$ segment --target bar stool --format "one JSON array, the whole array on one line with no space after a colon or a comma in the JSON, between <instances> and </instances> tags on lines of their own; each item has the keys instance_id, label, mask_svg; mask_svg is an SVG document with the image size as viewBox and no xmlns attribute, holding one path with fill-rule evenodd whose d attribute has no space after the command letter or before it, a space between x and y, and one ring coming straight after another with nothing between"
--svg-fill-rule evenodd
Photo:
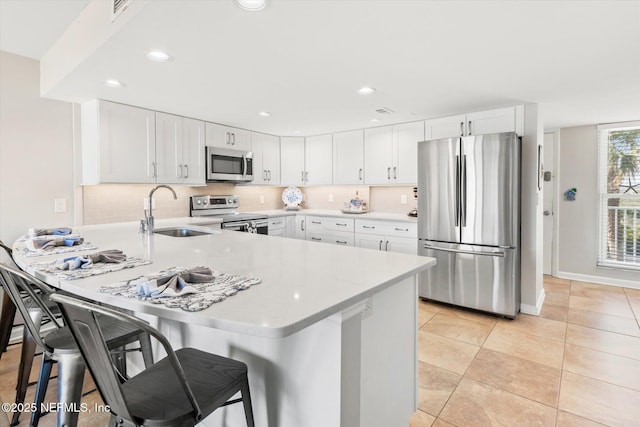
<instances>
[{"instance_id":1,"label":"bar stool","mask_svg":"<svg viewBox=\"0 0 640 427\"><path fill-rule=\"evenodd\" d=\"M58 401L66 407L80 407L85 367L84 361L68 327L63 325L52 312L45 300L55 294L49 286L27 273L0 263L0 281L4 289L9 295L24 320L25 331L23 339L21 360L18 375L18 381L15 404L24 403L28 381L36 346L43 347L42 362L37 385L34 411L31 416L31 426L37 426L41 414L40 408L46 392L53 363L58 363ZM111 351L123 347L131 343L139 342L145 366L150 366L154 363L149 335L135 325L118 323L107 317L98 318L109 350L109 356L122 371L125 364L124 353ZM78 412L58 411L58 426L77 426ZM40 330L43 318L47 318L54 323L56 329L43 337ZM20 412L15 412L11 424L16 425L19 421ZM127 376L122 374L123 381Z\"/></svg>"},{"instance_id":2,"label":"bar stool","mask_svg":"<svg viewBox=\"0 0 640 427\"><path fill-rule=\"evenodd\" d=\"M2 301L0 319L0 359L7 348L15 319L16 308L7 292L4 292ZM3 255L0 251L0 261L9 264L9 263L13 264L12 253L12 249L0 240L0 248L5 251ZM4 258L8 259L5 262Z\"/></svg>"},{"instance_id":3,"label":"bar stool","mask_svg":"<svg viewBox=\"0 0 640 427\"><path fill-rule=\"evenodd\" d=\"M254 422L247 373L247 366L242 362L190 348L184 348L174 351L168 341L160 332L133 316L64 295L53 294L51 300L57 302L102 396L104 401L110 408L112 416L110 425L136 426L140 425L193 426L221 406L242 402L247 426L254 427ZM118 380L104 338L104 327L97 320L102 315L125 324L135 325L155 338L163 347L168 356L123 383ZM230 400L239 391L242 398Z\"/></svg>"}]
</instances>

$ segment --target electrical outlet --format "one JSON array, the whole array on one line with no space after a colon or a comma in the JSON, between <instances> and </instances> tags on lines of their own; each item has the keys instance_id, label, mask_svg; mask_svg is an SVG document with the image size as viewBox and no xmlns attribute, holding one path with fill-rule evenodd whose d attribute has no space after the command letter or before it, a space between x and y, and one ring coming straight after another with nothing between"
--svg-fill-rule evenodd
<instances>
[{"instance_id":1,"label":"electrical outlet","mask_svg":"<svg viewBox=\"0 0 640 427\"><path fill-rule=\"evenodd\" d=\"M65 197L60 199L54 199L54 212L57 213L66 213L67 211L67 205Z\"/></svg>"},{"instance_id":2,"label":"electrical outlet","mask_svg":"<svg viewBox=\"0 0 640 427\"><path fill-rule=\"evenodd\" d=\"M264 195L260 195L259 198L259 202L260 204L264 204L265 202Z\"/></svg>"},{"instance_id":3,"label":"electrical outlet","mask_svg":"<svg viewBox=\"0 0 640 427\"><path fill-rule=\"evenodd\" d=\"M330 193L328 196L328 201L331 203L333 203L334 199L333 194Z\"/></svg>"},{"instance_id":4,"label":"electrical outlet","mask_svg":"<svg viewBox=\"0 0 640 427\"><path fill-rule=\"evenodd\" d=\"M404 195L401 195L400 199L400 203L403 204L407 204L407 195L403 194Z\"/></svg>"}]
</instances>

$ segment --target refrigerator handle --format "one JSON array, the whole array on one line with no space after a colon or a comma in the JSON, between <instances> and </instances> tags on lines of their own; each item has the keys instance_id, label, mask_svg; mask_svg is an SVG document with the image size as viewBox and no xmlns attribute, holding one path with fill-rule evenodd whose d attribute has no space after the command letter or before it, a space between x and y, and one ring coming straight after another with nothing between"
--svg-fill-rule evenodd
<instances>
[{"instance_id":1,"label":"refrigerator handle","mask_svg":"<svg viewBox=\"0 0 640 427\"><path fill-rule=\"evenodd\" d=\"M456 165L455 188L455 226L457 227L459 226L460 210L460 156L456 154Z\"/></svg>"},{"instance_id":2,"label":"refrigerator handle","mask_svg":"<svg viewBox=\"0 0 640 427\"><path fill-rule=\"evenodd\" d=\"M462 226L466 228L467 208L467 156L464 154L462 164L462 170L461 172L462 176L461 178L462 182L461 207L461 216Z\"/></svg>"},{"instance_id":3,"label":"refrigerator handle","mask_svg":"<svg viewBox=\"0 0 640 427\"><path fill-rule=\"evenodd\" d=\"M504 257L506 253L495 251L497 252L485 251L469 251L457 249L449 248L435 247L428 244L423 244L424 249L428 249L447 252L465 254L473 255L490 256Z\"/></svg>"}]
</instances>

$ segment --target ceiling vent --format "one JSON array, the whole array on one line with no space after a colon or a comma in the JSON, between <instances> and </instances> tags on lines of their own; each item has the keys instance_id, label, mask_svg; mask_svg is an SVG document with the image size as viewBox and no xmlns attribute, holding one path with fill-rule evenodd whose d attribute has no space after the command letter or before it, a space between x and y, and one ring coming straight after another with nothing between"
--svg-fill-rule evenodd
<instances>
[{"instance_id":1,"label":"ceiling vent","mask_svg":"<svg viewBox=\"0 0 640 427\"><path fill-rule=\"evenodd\" d=\"M394 111L386 107L383 107L376 109L375 112L385 115L393 114L394 112Z\"/></svg>"},{"instance_id":2,"label":"ceiling vent","mask_svg":"<svg viewBox=\"0 0 640 427\"><path fill-rule=\"evenodd\" d=\"M112 22L116 20L129 5L130 7L131 3L135 0L112 0L112 14L111 18Z\"/></svg>"}]
</instances>

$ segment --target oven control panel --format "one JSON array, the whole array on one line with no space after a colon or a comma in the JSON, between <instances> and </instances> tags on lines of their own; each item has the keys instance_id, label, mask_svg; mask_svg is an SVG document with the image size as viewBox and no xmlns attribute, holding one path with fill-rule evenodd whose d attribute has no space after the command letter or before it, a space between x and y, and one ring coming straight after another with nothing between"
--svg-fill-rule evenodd
<instances>
[{"instance_id":1,"label":"oven control panel","mask_svg":"<svg viewBox=\"0 0 640 427\"><path fill-rule=\"evenodd\" d=\"M201 210L230 209L234 209L238 208L239 204L239 197L235 195L229 195L225 196L191 196L191 210Z\"/></svg>"}]
</instances>

